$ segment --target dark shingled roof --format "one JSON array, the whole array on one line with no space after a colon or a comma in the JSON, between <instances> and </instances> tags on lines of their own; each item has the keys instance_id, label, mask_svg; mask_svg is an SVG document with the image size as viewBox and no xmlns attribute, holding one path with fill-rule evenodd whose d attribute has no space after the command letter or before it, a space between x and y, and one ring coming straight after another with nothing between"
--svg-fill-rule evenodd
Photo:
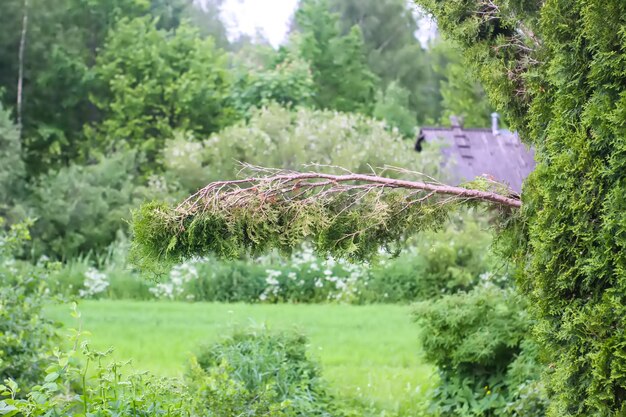
<instances>
[{"instance_id":1,"label":"dark shingled roof","mask_svg":"<svg viewBox=\"0 0 626 417\"><path fill-rule=\"evenodd\" d=\"M495 180L508 184L515 191L520 192L522 183L535 166L534 151L521 143L518 135L507 130L498 130L498 114L492 114L493 124L492 129L463 128L456 117L451 117L452 128L434 127L425 127L421 129L416 142L415 149L419 152L425 144L442 141L449 146L444 146L442 150L447 164L451 167L453 179L458 183L470 180L482 175L492 176Z\"/></svg>"}]
</instances>

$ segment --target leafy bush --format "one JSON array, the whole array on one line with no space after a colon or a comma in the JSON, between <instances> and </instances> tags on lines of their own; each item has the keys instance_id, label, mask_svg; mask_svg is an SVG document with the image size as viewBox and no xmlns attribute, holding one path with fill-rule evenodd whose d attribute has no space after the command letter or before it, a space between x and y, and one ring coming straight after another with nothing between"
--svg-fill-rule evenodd
<instances>
[{"instance_id":1,"label":"leafy bush","mask_svg":"<svg viewBox=\"0 0 626 417\"><path fill-rule=\"evenodd\" d=\"M169 199L170 189L159 177L152 177L143 185L139 185L138 167L142 162L142 158L134 151L117 153L104 157L89 165L71 165L49 173L40 177L31 189L31 195L27 202L32 214L37 220L32 230L33 237L34 255L38 257L43 254L50 257L69 259L92 252L97 253L104 252L116 239L120 231L126 230L131 208L146 199L158 198Z\"/></svg>"},{"instance_id":2,"label":"leafy bush","mask_svg":"<svg viewBox=\"0 0 626 417\"><path fill-rule=\"evenodd\" d=\"M466 293L462 292L418 303L415 309L415 317L421 327L422 342L427 359L439 368L440 384L434 393L432 410L440 415L453 417L478 416L524 416L533 417L543 415L547 403L540 383L541 367L538 363L536 348L527 338L531 323L524 301L511 289L504 289L487 282Z\"/></svg>"},{"instance_id":3,"label":"leafy bush","mask_svg":"<svg viewBox=\"0 0 626 417\"><path fill-rule=\"evenodd\" d=\"M87 344L83 344L81 350L88 363L95 363L95 371L98 377L86 378L87 365L82 366L72 363L77 353L63 354L57 353L55 360L49 367L45 380L33 387L32 391L22 400L18 396L22 388L12 380L5 381L5 385L0 385L0 398L7 397L0 402L0 411L9 416L48 416L52 415L65 416L92 416L115 415L187 417L193 415L190 411L192 402L183 384L176 380L157 377L136 373L123 378L120 370L124 364L116 363L105 365L101 361L107 356L107 352L92 351ZM80 387L78 392L72 391L75 386Z\"/></svg>"},{"instance_id":4,"label":"leafy bush","mask_svg":"<svg viewBox=\"0 0 626 417\"><path fill-rule=\"evenodd\" d=\"M229 262L221 262L214 259L208 259L195 264L196 272L195 279L188 280L184 287L185 299L192 300L227 302L242 302L253 303L257 302L265 287L265 267L250 260L237 260ZM175 268L170 274L170 282L174 283L176 278L171 276L179 270Z\"/></svg>"},{"instance_id":5,"label":"leafy bush","mask_svg":"<svg viewBox=\"0 0 626 417\"><path fill-rule=\"evenodd\" d=\"M81 330L75 330L69 338L73 348L68 351L56 349L47 364L45 374L31 384L20 384L10 378L4 380L4 385L0 385L0 414L10 416L86 416L122 415L145 416L191 416L192 399L182 381L170 379L152 377L144 373L133 373L125 377L122 363L107 363L106 359L110 352L96 352L83 340ZM27 395L20 395L25 390L29 391ZM78 318L80 314L75 311L74 316ZM96 368L94 372L87 372L92 368Z\"/></svg>"},{"instance_id":6,"label":"leafy bush","mask_svg":"<svg viewBox=\"0 0 626 417\"><path fill-rule=\"evenodd\" d=\"M442 171L440 150L435 147L427 152L417 153L411 151L412 146L397 133L388 131L384 122L377 121L358 115L306 109L302 108L291 110L273 104L253 112L250 120L227 128L200 143L182 134L167 142L163 155L167 181L180 183L186 191L193 191L211 181L235 178L241 168L238 161L260 166L299 170L306 164L337 165L354 172L371 173L372 167L391 165L440 177ZM399 176L399 172L389 171L389 176ZM341 172L333 167L326 170Z\"/></svg>"},{"instance_id":7,"label":"leafy bush","mask_svg":"<svg viewBox=\"0 0 626 417\"><path fill-rule=\"evenodd\" d=\"M364 267L332 259L325 260L315 256L310 246L306 245L300 250L295 252L291 257L286 259L277 255L239 260L219 260L214 258L196 259L174 266L168 274L149 284L149 294L159 299L191 301L244 302L251 303L265 302L272 303L280 302L309 303L335 301L348 302L358 302L359 279L367 280L367 275ZM120 291L115 292L108 290L101 296L116 298ZM82 271L81 282L87 282L86 267ZM64 281L68 280L61 271L60 279ZM138 293L136 297L131 298L143 298L143 293ZM135 280L143 281L137 274Z\"/></svg>"},{"instance_id":8,"label":"leafy bush","mask_svg":"<svg viewBox=\"0 0 626 417\"><path fill-rule=\"evenodd\" d=\"M320 376L320 369L308 356L306 351L307 341L305 337L298 334L283 333L272 334L265 330L236 333L231 337L202 351L198 356L197 361L199 367L207 372L223 367L229 371L235 381L243 385L248 393L262 396L264 392L272 392L276 401L287 404L290 412L298 416L323 416L340 415Z\"/></svg>"},{"instance_id":9,"label":"leafy bush","mask_svg":"<svg viewBox=\"0 0 626 417\"><path fill-rule=\"evenodd\" d=\"M127 265L126 254L128 250L128 243L122 234L107 250L97 254L82 255L71 259L64 263L62 267L53 273L50 278L50 286L52 291L67 297L94 298L123 299L136 299L141 300L154 299L154 294L150 291L154 283L142 278Z\"/></svg>"},{"instance_id":10,"label":"leafy bush","mask_svg":"<svg viewBox=\"0 0 626 417\"><path fill-rule=\"evenodd\" d=\"M109 158L104 158L94 165L82 166L74 165L51 172L41 177L33 189L30 204L37 219L33 232L36 253L69 258L89 251L106 248L115 238L116 232L125 227L124 219L129 219L135 186L133 182L136 171L136 153L130 152L115 155Z\"/></svg>"},{"instance_id":11,"label":"leafy bush","mask_svg":"<svg viewBox=\"0 0 626 417\"><path fill-rule=\"evenodd\" d=\"M275 261L266 268L265 287L259 297L260 301L275 302L295 302L302 303L335 301L346 302L357 302L360 285L367 281L367 269L361 265L352 264L341 259L337 260L333 258L325 259L316 256L310 246L304 245L301 250L292 254L291 258L282 262Z\"/></svg>"},{"instance_id":12,"label":"leafy bush","mask_svg":"<svg viewBox=\"0 0 626 417\"><path fill-rule=\"evenodd\" d=\"M10 378L25 386L29 387L42 377L46 364L47 357L56 341L56 326L42 316L42 310L48 301L47 270L42 266L20 265L15 262L13 255L29 238L28 223L21 223L12 226L8 232L0 234L0 381Z\"/></svg>"},{"instance_id":13,"label":"leafy bush","mask_svg":"<svg viewBox=\"0 0 626 417\"><path fill-rule=\"evenodd\" d=\"M471 289L485 279L498 280L506 280L506 267L492 252L492 233L485 230L484 219L473 219L478 213L470 212L455 216L443 231L423 233L416 241L397 257L373 266L368 276L367 287L362 290L361 298L366 302L407 302L430 299Z\"/></svg>"},{"instance_id":14,"label":"leafy bush","mask_svg":"<svg viewBox=\"0 0 626 417\"><path fill-rule=\"evenodd\" d=\"M225 365L212 368L207 372L201 369L196 363L192 362L192 368L190 374L190 387L193 394L193 415L203 416L207 415L219 417L241 416L248 415L252 416L287 417L295 415L288 401L281 401L273 387L265 387L261 390L251 391L239 380L231 377L232 369Z\"/></svg>"}]
</instances>

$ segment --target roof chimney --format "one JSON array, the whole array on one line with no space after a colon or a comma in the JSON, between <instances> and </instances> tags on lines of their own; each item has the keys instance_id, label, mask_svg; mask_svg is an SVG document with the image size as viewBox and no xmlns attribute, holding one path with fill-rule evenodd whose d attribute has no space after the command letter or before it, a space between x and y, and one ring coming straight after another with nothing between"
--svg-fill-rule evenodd
<instances>
[{"instance_id":1,"label":"roof chimney","mask_svg":"<svg viewBox=\"0 0 626 417\"><path fill-rule=\"evenodd\" d=\"M491 114L492 122L492 133L495 137L496 136L500 134L499 129L499 114L496 112L495 112Z\"/></svg>"}]
</instances>

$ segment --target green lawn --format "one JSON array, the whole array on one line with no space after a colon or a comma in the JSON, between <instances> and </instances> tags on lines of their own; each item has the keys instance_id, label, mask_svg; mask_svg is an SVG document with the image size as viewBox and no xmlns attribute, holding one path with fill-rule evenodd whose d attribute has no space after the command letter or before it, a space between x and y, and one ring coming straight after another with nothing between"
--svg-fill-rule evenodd
<instances>
[{"instance_id":1,"label":"green lawn","mask_svg":"<svg viewBox=\"0 0 626 417\"><path fill-rule=\"evenodd\" d=\"M166 376L182 375L190 354L200 345L212 342L229 335L234 329L264 325L272 329L295 329L309 336L311 353L322 365L324 376L341 395L372 402L379 408L389 410L412 408L412 404L422 399L424 390L428 388L433 375L432 368L424 363L418 343L418 329L410 317L410 307L391 305L356 306L344 305L265 305L116 301L84 301L78 306L82 314L83 329L89 331L91 344L98 349L114 348L114 358L121 360L132 359L135 368ZM72 327L76 327L67 307L57 306L48 312L51 317Z\"/></svg>"}]
</instances>

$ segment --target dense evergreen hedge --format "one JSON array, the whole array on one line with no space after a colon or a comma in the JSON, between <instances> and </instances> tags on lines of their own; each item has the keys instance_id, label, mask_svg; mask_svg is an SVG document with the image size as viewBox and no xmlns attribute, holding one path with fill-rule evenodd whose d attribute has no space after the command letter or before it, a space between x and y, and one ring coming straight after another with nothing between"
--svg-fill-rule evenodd
<instances>
[{"instance_id":1,"label":"dense evergreen hedge","mask_svg":"<svg viewBox=\"0 0 626 417\"><path fill-rule=\"evenodd\" d=\"M526 228L517 232L519 246L513 254L525 271L521 283L535 308L539 339L550 361L548 386L552 399L551 416L605 416L626 414L626 213L626 3L622 0L553 0L544 2L504 0L499 2L426 0L421 2L434 13L444 31L461 43L489 92L493 102L506 112L526 142L536 146L538 166L524 186L522 212Z\"/></svg>"}]
</instances>

